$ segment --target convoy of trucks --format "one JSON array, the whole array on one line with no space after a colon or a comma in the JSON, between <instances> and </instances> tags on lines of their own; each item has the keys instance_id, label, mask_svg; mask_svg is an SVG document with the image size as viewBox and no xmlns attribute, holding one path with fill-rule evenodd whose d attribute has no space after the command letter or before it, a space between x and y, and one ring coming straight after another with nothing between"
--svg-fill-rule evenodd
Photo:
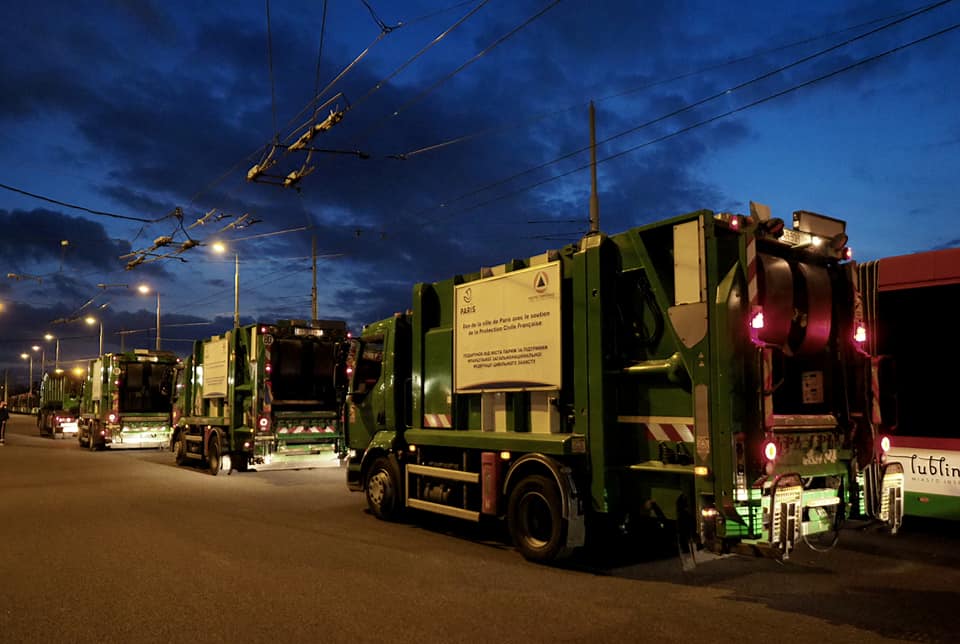
<instances>
[{"instance_id":1,"label":"convoy of trucks","mask_svg":"<svg viewBox=\"0 0 960 644\"><path fill-rule=\"evenodd\" d=\"M221 471L309 466L336 460L343 450L343 435L341 427L341 400L345 381L341 351L347 335L344 321L281 321L274 324L256 324L237 327L223 334L195 342L192 353L187 359L177 387L176 420L171 445L178 465L190 461L205 464L214 476Z\"/></svg>"},{"instance_id":2,"label":"convoy of trucks","mask_svg":"<svg viewBox=\"0 0 960 644\"><path fill-rule=\"evenodd\" d=\"M41 435L48 436L52 438L75 436L78 430L79 411L82 381L61 369L44 374L41 382L40 389L39 405L37 415L37 424Z\"/></svg>"},{"instance_id":3,"label":"convoy of trucks","mask_svg":"<svg viewBox=\"0 0 960 644\"><path fill-rule=\"evenodd\" d=\"M44 376L38 425L54 437L76 416L78 441L85 447L170 447L177 464L200 463L212 473L345 463L348 489L363 492L372 514L391 521L414 509L476 522L502 518L517 549L531 561L552 562L609 533L631 534L646 526L669 527L680 548L788 556L801 539L813 547L834 545L845 517L860 510L898 529L903 512L905 466L947 469L943 440L905 438L925 423L908 386L884 424L890 354L902 373L913 364L896 342L913 292L941 284L903 278L905 262L882 261L859 269L850 258L844 221L798 210L789 229L764 206L752 203L749 216L701 210L613 235L591 232L577 244L442 281L414 285L411 310L368 325L353 339L342 321L292 320L244 325L196 342L184 362L171 352L144 350L105 354L91 361L81 397L64 374ZM937 507L956 513L956 495L925 488L908 477L908 511Z\"/></svg>"},{"instance_id":4,"label":"convoy of trucks","mask_svg":"<svg viewBox=\"0 0 960 644\"><path fill-rule=\"evenodd\" d=\"M515 545L528 560L551 561L567 555L608 526L625 531L649 521L674 526L682 546L788 555L799 540L831 545L853 499L855 417L866 403L852 376L863 364L854 264L848 260L844 222L813 213L796 211L791 230L762 206L752 203L750 216L699 211L615 235L589 234L576 246L414 288L412 310L366 326L347 353L351 380L345 414L348 448L347 483L352 490L364 491L372 513L391 520L410 508L479 522L486 517L504 518Z\"/></svg>"},{"instance_id":5,"label":"convoy of trucks","mask_svg":"<svg viewBox=\"0 0 960 644\"><path fill-rule=\"evenodd\" d=\"M172 432L172 398L176 372L180 365L180 359L172 352L137 349L129 352L107 353L90 361L80 405L80 419L77 436L79 443L92 451L102 448L141 448L146 447L165 448L169 443Z\"/></svg>"}]
</instances>

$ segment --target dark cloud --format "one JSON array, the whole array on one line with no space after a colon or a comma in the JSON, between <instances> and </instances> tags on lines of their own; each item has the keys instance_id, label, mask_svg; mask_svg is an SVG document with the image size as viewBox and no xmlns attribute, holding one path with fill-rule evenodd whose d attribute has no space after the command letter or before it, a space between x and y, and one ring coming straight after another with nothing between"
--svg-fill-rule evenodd
<instances>
[{"instance_id":1,"label":"dark cloud","mask_svg":"<svg viewBox=\"0 0 960 644\"><path fill-rule=\"evenodd\" d=\"M131 249L127 242L110 238L103 225L81 217L67 215L48 209L35 209L30 211L18 210L0 210L0 230L5 231L0 237L0 253L14 269L33 267L42 262L59 265L59 271L65 265L85 269L115 269L119 257Z\"/></svg>"}]
</instances>

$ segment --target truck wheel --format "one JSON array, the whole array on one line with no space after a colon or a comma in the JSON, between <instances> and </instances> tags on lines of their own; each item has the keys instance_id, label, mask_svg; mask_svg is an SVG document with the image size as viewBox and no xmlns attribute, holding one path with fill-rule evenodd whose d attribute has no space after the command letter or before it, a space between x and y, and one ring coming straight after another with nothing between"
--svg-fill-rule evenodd
<instances>
[{"instance_id":1,"label":"truck wheel","mask_svg":"<svg viewBox=\"0 0 960 644\"><path fill-rule=\"evenodd\" d=\"M396 520L400 517L402 505L399 467L394 459L386 457L379 457L372 464L365 482L365 492L369 508L374 515L383 520Z\"/></svg>"},{"instance_id":2,"label":"truck wheel","mask_svg":"<svg viewBox=\"0 0 960 644\"><path fill-rule=\"evenodd\" d=\"M182 432L178 432L174 439L173 450L175 457L175 462L177 466L183 465L186 459L186 451L185 440Z\"/></svg>"},{"instance_id":3,"label":"truck wheel","mask_svg":"<svg viewBox=\"0 0 960 644\"><path fill-rule=\"evenodd\" d=\"M219 435L214 435L209 440L207 459L210 474L214 476L218 475L221 469L221 449Z\"/></svg>"},{"instance_id":4,"label":"truck wheel","mask_svg":"<svg viewBox=\"0 0 960 644\"><path fill-rule=\"evenodd\" d=\"M507 518L510 535L516 547L526 559L538 562L548 562L568 555L570 551L566 546L566 523L562 515L561 497L559 489L553 481L541 475L531 475L521 480L512 491L509 498Z\"/></svg>"}]
</instances>

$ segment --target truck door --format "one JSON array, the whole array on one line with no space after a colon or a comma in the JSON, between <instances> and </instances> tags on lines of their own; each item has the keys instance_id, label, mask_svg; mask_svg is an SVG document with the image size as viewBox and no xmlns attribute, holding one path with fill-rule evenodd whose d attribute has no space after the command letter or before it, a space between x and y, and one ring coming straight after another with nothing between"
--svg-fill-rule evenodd
<instances>
[{"instance_id":1,"label":"truck door","mask_svg":"<svg viewBox=\"0 0 960 644\"><path fill-rule=\"evenodd\" d=\"M348 444L355 449L364 449L379 430L385 428L386 423L385 402L383 381L383 370L385 335L378 335L352 341L348 354L347 364L348 370L352 370L347 399L347 412Z\"/></svg>"}]
</instances>

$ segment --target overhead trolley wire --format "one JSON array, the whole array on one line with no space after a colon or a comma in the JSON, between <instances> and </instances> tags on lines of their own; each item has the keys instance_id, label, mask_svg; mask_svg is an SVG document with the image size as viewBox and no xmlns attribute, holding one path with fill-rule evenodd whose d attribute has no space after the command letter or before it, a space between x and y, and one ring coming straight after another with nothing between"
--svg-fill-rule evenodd
<instances>
[{"instance_id":1,"label":"overhead trolley wire","mask_svg":"<svg viewBox=\"0 0 960 644\"><path fill-rule=\"evenodd\" d=\"M378 129L388 120L396 117L410 107L418 103L428 96L445 83L520 31L555 7L562 0L554 0L540 10L532 15L456 68L436 81L426 89L399 107L361 135L362 139Z\"/></svg>"},{"instance_id":2,"label":"overhead trolley wire","mask_svg":"<svg viewBox=\"0 0 960 644\"><path fill-rule=\"evenodd\" d=\"M0 188L26 196L64 207L79 210L90 214L117 219L147 223L155 223L163 220L170 216L170 215L154 219L150 219L130 216L113 213L107 211L97 210L51 198L1 183Z\"/></svg>"},{"instance_id":3,"label":"overhead trolley wire","mask_svg":"<svg viewBox=\"0 0 960 644\"><path fill-rule=\"evenodd\" d=\"M422 48L387 76L379 81L359 99L352 104L351 110L360 104L381 88L388 82L400 73L421 56L441 41L450 33L472 16L489 2L489 0L483 0L449 27L438 35L429 43Z\"/></svg>"},{"instance_id":4,"label":"overhead trolley wire","mask_svg":"<svg viewBox=\"0 0 960 644\"><path fill-rule=\"evenodd\" d=\"M319 93L320 77L322 54L324 41L326 20L328 5L328 0L324 0L323 5L321 22L320 37L317 60L314 93L315 97Z\"/></svg>"},{"instance_id":5,"label":"overhead trolley wire","mask_svg":"<svg viewBox=\"0 0 960 644\"><path fill-rule=\"evenodd\" d=\"M954 0L941 0L933 4L928 5L890 22L846 40L759 75L751 79L732 86L638 125L597 141L597 145L605 144L671 118L764 80L862 39L897 25L949 3ZM503 185L512 181L570 158L589 150L591 146L584 146L564 154L549 161L539 164L457 196L436 206L423 209L413 215L418 215L449 206L460 201Z\"/></svg>"},{"instance_id":6,"label":"overhead trolley wire","mask_svg":"<svg viewBox=\"0 0 960 644\"><path fill-rule=\"evenodd\" d=\"M593 101L598 103L613 99L620 98L659 86L682 80L782 51L821 40L825 38L910 14L916 10L909 10L877 18L847 27L756 52L752 54L737 57L712 65L650 82L640 86L619 91L599 97ZM579 102L563 108L542 112L516 124L487 128L408 151L389 154L385 158L401 160L484 136L519 129L553 116L559 115L586 106L585 102Z\"/></svg>"},{"instance_id":7,"label":"overhead trolley wire","mask_svg":"<svg viewBox=\"0 0 960 644\"><path fill-rule=\"evenodd\" d=\"M367 9L374 21L382 31L387 32L392 31L402 25L402 22L392 26L388 25L381 19L379 17L369 3L365 0L361 0L362 3Z\"/></svg>"},{"instance_id":8,"label":"overhead trolley wire","mask_svg":"<svg viewBox=\"0 0 960 644\"><path fill-rule=\"evenodd\" d=\"M316 106L321 97L325 94L369 53L370 49L385 36L382 30L375 39L341 72L322 90L315 93L314 97L295 115L290 119L285 127L290 128L305 114ZM236 162L216 178L198 190L189 201L189 205L193 205L201 196L223 181L247 163L254 161L268 151L272 144L268 142L261 145ZM431 12L397 24L399 26L411 25L428 19L440 14L468 4L474 0L467 2L459 2L442 9ZM292 138L292 133L286 140ZM315 84L319 87L319 81Z\"/></svg>"},{"instance_id":9,"label":"overhead trolley wire","mask_svg":"<svg viewBox=\"0 0 960 644\"><path fill-rule=\"evenodd\" d=\"M274 140L277 140L279 136L277 121L277 114L275 88L275 84L273 70L272 41L272 35L270 13L270 0L265 0L266 9L267 42L268 64L271 93L271 101L273 121Z\"/></svg>"},{"instance_id":10,"label":"overhead trolley wire","mask_svg":"<svg viewBox=\"0 0 960 644\"><path fill-rule=\"evenodd\" d=\"M948 27L877 54L866 57L848 65L756 100L739 107L708 118L597 160L598 164L609 162L641 149L680 135L738 113L755 107L799 90L847 72L922 43L947 34L960 28L960 23L956 23ZM591 164L585 164L570 170L530 184L508 193L494 197L452 213L446 213L445 220L534 189L573 174L590 168ZM431 222L425 222L421 227L427 226Z\"/></svg>"}]
</instances>

